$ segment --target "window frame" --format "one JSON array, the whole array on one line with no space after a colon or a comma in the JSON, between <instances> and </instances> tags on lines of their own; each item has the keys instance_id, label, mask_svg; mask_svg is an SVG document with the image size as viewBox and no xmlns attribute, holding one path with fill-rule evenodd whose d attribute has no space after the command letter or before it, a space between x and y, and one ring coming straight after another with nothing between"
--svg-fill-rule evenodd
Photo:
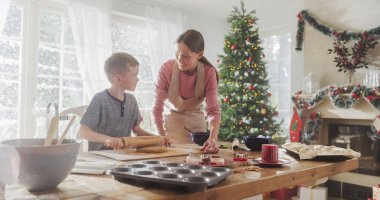
<instances>
[{"instance_id":1,"label":"window frame","mask_svg":"<svg viewBox=\"0 0 380 200\"><path fill-rule=\"evenodd\" d=\"M281 132L285 135L287 135L288 123L285 122L289 121L290 124L291 111L292 112L291 106L290 93L292 89L292 69L290 66L289 76L290 76L289 82L287 83L280 82L273 85L270 84L271 91L273 91L273 86L277 89L281 87L282 86L288 86L289 92L289 102L288 109L285 110L283 109L278 108L278 105L274 105L277 106L277 110L280 114L280 112L284 112L288 113L287 118L283 118L284 122L282 125L283 131ZM289 34L292 41L290 41L288 62L291 67L292 61L292 46L291 42L293 41L293 33L290 28L291 27L285 26L280 26L282 27L278 27L262 31L260 35L261 38L268 38L275 35L280 36L280 35ZM281 62L281 60L285 60L287 58L279 58L278 61ZM270 59L268 60L272 60L274 59Z\"/></svg>"},{"instance_id":2,"label":"window frame","mask_svg":"<svg viewBox=\"0 0 380 200\"><path fill-rule=\"evenodd\" d=\"M35 101L37 97L38 71L38 58L39 36L40 29L39 28L39 15L42 10L46 10L50 12L62 14L68 14L63 2L54 2L46 0L31 0L27 1L17 0L12 0L11 5L20 7L23 11L21 31L21 40L22 40L20 61L21 65L20 69L21 71L19 89L19 114L18 133L17 138L26 138L35 136L37 132L37 111L35 105Z\"/></svg>"}]
</instances>

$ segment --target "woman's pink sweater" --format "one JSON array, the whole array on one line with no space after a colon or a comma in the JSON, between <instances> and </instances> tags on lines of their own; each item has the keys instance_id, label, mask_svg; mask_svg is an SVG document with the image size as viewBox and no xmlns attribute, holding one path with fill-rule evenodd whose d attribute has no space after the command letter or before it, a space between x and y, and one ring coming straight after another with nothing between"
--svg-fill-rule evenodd
<instances>
[{"instance_id":1,"label":"woman's pink sweater","mask_svg":"<svg viewBox=\"0 0 380 200\"><path fill-rule=\"evenodd\" d=\"M164 101L168 98L168 94L169 86L171 80L173 67L176 61L174 60L169 60L161 66L157 80L155 84L155 97L153 105L152 115L154 123L159 124L163 124L163 117L162 115L164 107ZM205 68L205 97L206 107L207 119L210 123L215 120L219 122L221 114L220 110L220 106L218 100L218 89L216 76L216 72L214 68L204 64ZM180 71L179 76L179 93L183 99L188 99L194 96L195 92L196 76L196 72L192 75L188 75L182 71Z\"/></svg>"}]
</instances>

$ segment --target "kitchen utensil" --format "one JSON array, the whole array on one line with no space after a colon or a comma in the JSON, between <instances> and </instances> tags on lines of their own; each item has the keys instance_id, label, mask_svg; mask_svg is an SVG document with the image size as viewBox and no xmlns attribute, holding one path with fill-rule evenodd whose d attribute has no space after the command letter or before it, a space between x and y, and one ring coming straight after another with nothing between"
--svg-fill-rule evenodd
<instances>
[{"instance_id":1,"label":"kitchen utensil","mask_svg":"<svg viewBox=\"0 0 380 200\"><path fill-rule=\"evenodd\" d=\"M194 132L184 126L183 128L188 131L190 132L188 133L192 133Z\"/></svg>"},{"instance_id":2,"label":"kitchen utensil","mask_svg":"<svg viewBox=\"0 0 380 200\"><path fill-rule=\"evenodd\" d=\"M57 145L61 144L64 139L65 138L67 134L69 129L70 129L76 118L76 116L73 116L70 121L66 128L65 129L61 136L56 144Z\"/></svg>"},{"instance_id":3,"label":"kitchen utensil","mask_svg":"<svg viewBox=\"0 0 380 200\"><path fill-rule=\"evenodd\" d=\"M50 122L48 130L47 135L46 137L43 145L46 146L47 146L51 145L54 135L56 132L58 128L59 118L58 116L53 116Z\"/></svg>"},{"instance_id":4,"label":"kitchen utensil","mask_svg":"<svg viewBox=\"0 0 380 200\"><path fill-rule=\"evenodd\" d=\"M189 131L190 136L191 134L192 141L200 146L204 146L203 145L207 140L209 138L209 134L208 130L207 132L194 132L184 126L183 128L188 131Z\"/></svg>"},{"instance_id":5,"label":"kitchen utensil","mask_svg":"<svg viewBox=\"0 0 380 200\"><path fill-rule=\"evenodd\" d=\"M38 139L33 138L31 139L19 139L5 140L0 142L0 145L3 144L13 147L17 150L20 160L18 182L29 190L46 190L54 188L67 177L74 165L80 148L80 141L69 139L65 139L62 145L55 145L43 146L45 139L42 138Z\"/></svg>"},{"instance_id":6,"label":"kitchen utensil","mask_svg":"<svg viewBox=\"0 0 380 200\"><path fill-rule=\"evenodd\" d=\"M164 145L164 138L161 136L139 136L137 137L122 137L125 147L141 147L156 146L160 146Z\"/></svg>"},{"instance_id":7,"label":"kitchen utensil","mask_svg":"<svg viewBox=\"0 0 380 200\"><path fill-rule=\"evenodd\" d=\"M201 191L206 190L207 187L214 185L225 179L232 174L232 170L224 167L213 167L171 162L164 162L156 160L149 160L138 163L123 166L119 166L110 170L109 172L114 178L114 179L122 182L127 181L147 183L159 183L159 185L174 187L175 190L182 188L186 189L191 192Z\"/></svg>"},{"instance_id":8,"label":"kitchen utensil","mask_svg":"<svg viewBox=\"0 0 380 200\"><path fill-rule=\"evenodd\" d=\"M261 151L262 145L263 144L267 144L271 143L271 138L267 137L259 137L251 135L247 135L243 137L244 145L245 143L246 147L253 151Z\"/></svg>"}]
</instances>

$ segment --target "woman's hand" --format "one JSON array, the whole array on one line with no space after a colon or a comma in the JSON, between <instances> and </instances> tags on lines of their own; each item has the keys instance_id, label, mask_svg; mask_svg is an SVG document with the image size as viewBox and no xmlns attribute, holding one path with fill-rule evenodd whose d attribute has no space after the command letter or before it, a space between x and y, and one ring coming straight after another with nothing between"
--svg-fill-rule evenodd
<instances>
[{"instance_id":1,"label":"woman's hand","mask_svg":"<svg viewBox=\"0 0 380 200\"><path fill-rule=\"evenodd\" d=\"M200 149L205 153L217 153L219 149L218 148L217 142L214 139L210 138L202 145L204 146Z\"/></svg>"},{"instance_id":2,"label":"woman's hand","mask_svg":"<svg viewBox=\"0 0 380 200\"><path fill-rule=\"evenodd\" d=\"M122 140L122 138L121 138L110 137L105 140L104 144L106 147L110 147L116 150L116 149L120 149L124 148L124 144Z\"/></svg>"}]
</instances>

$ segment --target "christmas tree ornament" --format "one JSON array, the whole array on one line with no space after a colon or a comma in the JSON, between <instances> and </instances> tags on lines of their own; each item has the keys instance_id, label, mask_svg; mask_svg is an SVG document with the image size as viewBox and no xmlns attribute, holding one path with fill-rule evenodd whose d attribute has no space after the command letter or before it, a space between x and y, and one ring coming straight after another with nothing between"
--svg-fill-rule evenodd
<instances>
[{"instance_id":1,"label":"christmas tree ornament","mask_svg":"<svg viewBox=\"0 0 380 200\"><path fill-rule=\"evenodd\" d=\"M236 49L236 44L232 44L234 45L231 45L231 49L234 50Z\"/></svg>"},{"instance_id":2,"label":"christmas tree ornament","mask_svg":"<svg viewBox=\"0 0 380 200\"><path fill-rule=\"evenodd\" d=\"M250 91L253 91L255 89L253 85L250 85L249 88Z\"/></svg>"},{"instance_id":3,"label":"christmas tree ornament","mask_svg":"<svg viewBox=\"0 0 380 200\"><path fill-rule=\"evenodd\" d=\"M261 112L261 114L265 115L267 113L266 109L262 109Z\"/></svg>"}]
</instances>

